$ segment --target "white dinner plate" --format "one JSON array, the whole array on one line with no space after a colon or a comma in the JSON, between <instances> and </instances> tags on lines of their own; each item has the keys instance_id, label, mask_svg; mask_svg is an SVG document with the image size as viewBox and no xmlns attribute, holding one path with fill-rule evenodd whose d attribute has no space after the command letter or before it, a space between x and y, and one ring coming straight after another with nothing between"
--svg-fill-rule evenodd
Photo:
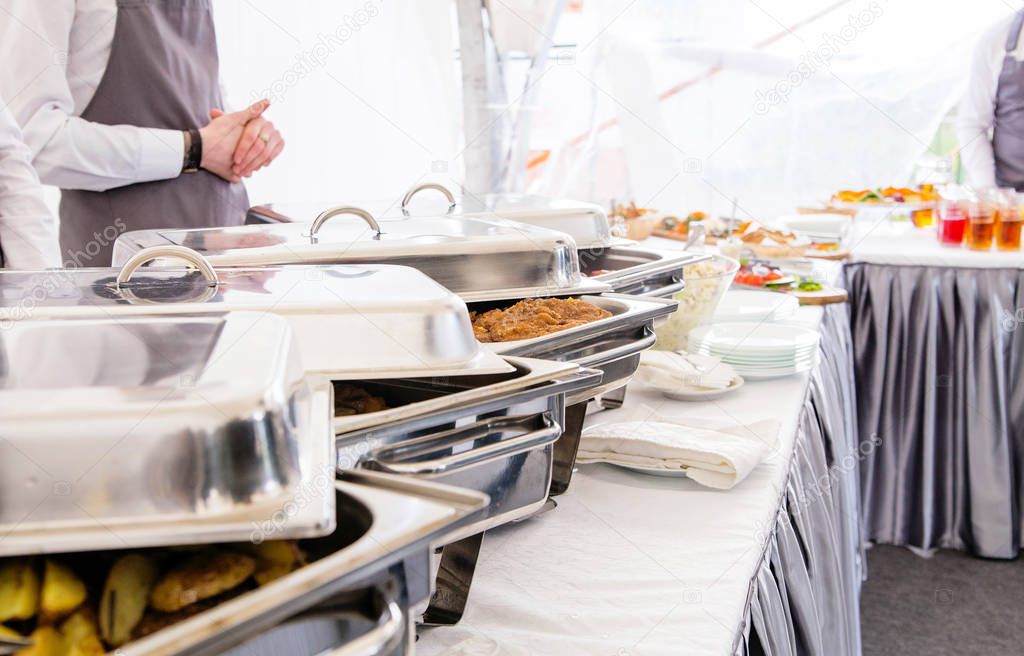
<instances>
[{"instance_id":1,"label":"white dinner plate","mask_svg":"<svg viewBox=\"0 0 1024 656\"><path fill-rule=\"evenodd\" d=\"M604 464L612 465L636 472L644 474L674 478L687 478L686 468L675 469L671 470L664 469L646 468L634 465L629 465L621 463L605 462Z\"/></svg>"},{"instance_id":2,"label":"white dinner plate","mask_svg":"<svg viewBox=\"0 0 1024 656\"><path fill-rule=\"evenodd\" d=\"M762 323L734 322L723 322L697 327L690 333L689 341L714 352L725 353L754 353L760 355L787 355L806 352L817 347L819 340L819 332L799 326Z\"/></svg>"},{"instance_id":3,"label":"white dinner plate","mask_svg":"<svg viewBox=\"0 0 1024 656\"><path fill-rule=\"evenodd\" d=\"M713 322L745 322L780 321L792 317L799 307L799 301L794 297L786 294L765 291L732 289L726 292L713 316Z\"/></svg>"},{"instance_id":4,"label":"white dinner plate","mask_svg":"<svg viewBox=\"0 0 1024 656\"><path fill-rule=\"evenodd\" d=\"M728 387L724 389L680 388L672 390L664 389L659 389L663 396L675 400L697 402L715 399L735 391L742 387L744 383L744 379L739 376L733 379Z\"/></svg>"}]
</instances>

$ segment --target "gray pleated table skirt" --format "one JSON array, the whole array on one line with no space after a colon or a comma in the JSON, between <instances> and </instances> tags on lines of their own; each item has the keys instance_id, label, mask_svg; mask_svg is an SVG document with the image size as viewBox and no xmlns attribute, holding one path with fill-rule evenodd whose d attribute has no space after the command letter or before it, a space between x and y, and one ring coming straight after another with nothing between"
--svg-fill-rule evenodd
<instances>
[{"instance_id":1,"label":"gray pleated table skirt","mask_svg":"<svg viewBox=\"0 0 1024 656\"><path fill-rule=\"evenodd\" d=\"M1013 269L980 269L885 265L861 263L846 266L854 349L860 442L878 443L861 461L861 499L865 537L869 540L924 549L953 548L992 558L1016 558L1021 545L1024 458L1024 271Z\"/></svg>"}]
</instances>

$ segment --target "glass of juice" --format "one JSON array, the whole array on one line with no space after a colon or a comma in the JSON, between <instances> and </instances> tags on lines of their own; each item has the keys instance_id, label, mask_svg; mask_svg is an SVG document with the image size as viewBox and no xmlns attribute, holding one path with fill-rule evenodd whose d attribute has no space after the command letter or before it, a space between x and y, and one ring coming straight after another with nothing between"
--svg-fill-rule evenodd
<instances>
[{"instance_id":1,"label":"glass of juice","mask_svg":"<svg viewBox=\"0 0 1024 656\"><path fill-rule=\"evenodd\" d=\"M1021 212L1022 208L1017 197L1015 195L1012 200L1000 209L995 231L997 249L1005 251L1015 251L1021 248L1022 225L1024 225L1024 216Z\"/></svg>"},{"instance_id":2,"label":"glass of juice","mask_svg":"<svg viewBox=\"0 0 1024 656\"><path fill-rule=\"evenodd\" d=\"M939 202L936 212L938 217L938 226L937 233L940 244L958 247L962 245L967 223L967 210L964 204L954 201L945 200Z\"/></svg>"},{"instance_id":3,"label":"glass of juice","mask_svg":"<svg viewBox=\"0 0 1024 656\"><path fill-rule=\"evenodd\" d=\"M966 242L969 249L982 251L991 249L993 243L996 213L996 207L990 203L982 202L970 205L967 213Z\"/></svg>"}]
</instances>

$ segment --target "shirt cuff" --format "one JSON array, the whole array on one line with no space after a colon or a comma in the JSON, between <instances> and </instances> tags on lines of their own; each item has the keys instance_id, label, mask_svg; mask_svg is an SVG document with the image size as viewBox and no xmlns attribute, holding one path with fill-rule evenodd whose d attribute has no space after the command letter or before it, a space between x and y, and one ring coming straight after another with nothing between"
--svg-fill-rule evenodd
<instances>
[{"instance_id":1,"label":"shirt cuff","mask_svg":"<svg viewBox=\"0 0 1024 656\"><path fill-rule=\"evenodd\" d=\"M137 182L143 182L177 178L181 173L184 160L185 137L183 131L176 130L145 128L140 128L139 159L137 173Z\"/></svg>"}]
</instances>

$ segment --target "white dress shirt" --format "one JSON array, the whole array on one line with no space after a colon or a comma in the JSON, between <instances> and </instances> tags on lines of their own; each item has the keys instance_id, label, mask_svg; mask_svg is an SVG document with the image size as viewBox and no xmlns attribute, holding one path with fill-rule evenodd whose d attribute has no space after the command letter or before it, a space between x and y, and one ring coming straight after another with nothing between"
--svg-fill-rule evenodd
<instances>
[{"instance_id":1,"label":"white dress shirt","mask_svg":"<svg viewBox=\"0 0 1024 656\"><path fill-rule=\"evenodd\" d=\"M985 32L975 49L972 59L967 92L959 106L956 121L956 129L961 149L961 161L970 184L976 188L996 187L995 174L995 163L990 131L994 123L996 95L999 78L1006 52L1006 42L1014 16L1010 15ZM1021 39L1012 55L1019 60L1024 60Z\"/></svg>"},{"instance_id":2,"label":"white dress shirt","mask_svg":"<svg viewBox=\"0 0 1024 656\"><path fill-rule=\"evenodd\" d=\"M94 95L106 69L115 32L117 12L116 0L0 0L0 88L34 156L33 162L43 182L64 188L100 191L134 183L173 178L180 175L184 151L184 135L179 131L123 125L111 126L85 121L80 117Z\"/></svg>"},{"instance_id":3,"label":"white dress shirt","mask_svg":"<svg viewBox=\"0 0 1024 656\"><path fill-rule=\"evenodd\" d=\"M31 153L22 141L20 132L14 118L0 103L0 247L3 251L6 267L14 269L34 269L61 267L56 218L49 211L43 198L42 188L31 163Z\"/></svg>"}]
</instances>

